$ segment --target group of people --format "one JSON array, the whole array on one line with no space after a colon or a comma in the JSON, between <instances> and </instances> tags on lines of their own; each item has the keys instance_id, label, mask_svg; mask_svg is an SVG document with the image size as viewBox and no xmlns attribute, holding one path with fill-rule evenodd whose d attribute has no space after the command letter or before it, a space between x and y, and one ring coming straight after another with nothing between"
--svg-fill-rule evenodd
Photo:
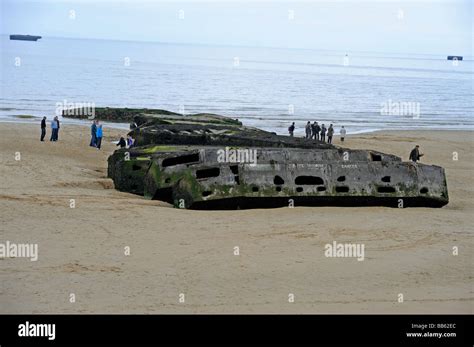
<instances>
[{"instance_id":1,"label":"group of people","mask_svg":"<svg viewBox=\"0 0 474 347\"><path fill-rule=\"evenodd\" d=\"M308 121L305 127L305 139L314 139L319 141L326 142L326 133L327 135L327 142L332 144L332 139L335 131L332 123L327 129L324 123L320 126L315 120L312 125L310 121ZM346 130L343 125L340 130L340 134L341 142L343 142L346 134ZM294 137L295 123L293 122L288 129L290 136Z\"/></svg>"},{"instance_id":2,"label":"group of people","mask_svg":"<svg viewBox=\"0 0 474 347\"><path fill-rule=\"evenodd\" d=\"M99 149L101 148L101 144L103 135L102 125L99 120L94 120L91 126L91 137L90 146ZM126 148L124 147L130 148L134 146L134 142L135 142L131 135L127 135L127 139L126 141L122 136L116 145L116 146L120 146L120 148Z\"/></svg>"},{"instance_id":3,"label":"group of people","mask_svg":"<svg viewBox=\"0 0 474 347\"><path fill-rule=\"evenodd\" d=\"M96 148L100 150L102 145L103 131L102 125L99 120L94 120L91 126L91 137L90 146ZM55 116L51 122L51 134L50 141L58 141L59 130L60 128L60 123L58 117L59 116ZM116 145L122 148L126 147L129 148L134 146L135 142L131 135L127 135L126 141L122 136ZM41 121L41 130L40 141L44 141L46 135L47 123L47 118L48 117L44 116Z\"/></svg>"},{"instance_id":4,"label":"group of people","mask_svg":"<svg viewBox=\"0 0 474 347\"><path fill-rule=\"evenodd\" d=\"M124 147L130 148L134 146L135 142L131 135L127 135L127 140L125 140L122 136L119 141L116 145L116 146L120 146L120 148L126 148Z\"/></svg>"},{"instance_id":5,"label":"group of people","mask_svg":"<svg viewBox=\"0 0 474 347\"><path fill-rule=\"evenodd\" d=\"M316 121L311 124L309 120L305 127L305 139L314 139L319 141L326 142L326 133L327 135L327 143L332 143L332 139L334 132L333 123L327 129L323 123L320 127ZM94 120L91 126L91 137L90 146L100 150L103 136L102 124L100 124L99 120ZM51 122L51 134L50 141L58 141L60 125L59 119L56 115ZM121 147L119 148L130 148L135 145L135 141L129 133L126 140L122 136L116 145ZM420 153L419 145L416 145L414 149L410 152L409 159L415 163L420 160L424 154ZM47 117L43 117L41 124L41 134L40 141L44 141L46 134L46 125ZM346 130L343 125L340 130L340 134L341 142L343 142L346 134ZM294 121L288 129L290 136L294 137L295 124Z\"/></svg>"},{"instance_id":6,"label":"group of people","mask_svg":"<svg viewBox=\"0 0 474 347\"><path fill-rule=\"evenodd\" d=\"M332 139L334 132L333 124L330 124L329 128L325 128L325 124L320 125L315 121L312 125L310 121L308 121L305 127L305 139L314 139L319 141L326 142L326 133L327 135L327 143L332 143ZM409 155L409 160L415 163L421 160L421 158L424 154L420 152L420 146L416 145L412 150ZM346 130L343 125L340 130L340 136L341 142L343 142L346 134ZM293 122L288 129L290 136L293 137L295 129L295 122Z\"/></svg>"},{"instance_id":7,"label":"group of people","mask_svg":"<svg viewBox=\"0 0 474 347\"><path fill-rule=\"evenodd\" d=\"M51 122L50 127L51 125L51 134L50 141L56 142L58 140L60 125L59 119L56 115ZM44 139L46 135L46 131L47 125L46 126L47 117L44 116L41 122L41 134L40 141L44 141Z\"/></svg>"}]
</instances>

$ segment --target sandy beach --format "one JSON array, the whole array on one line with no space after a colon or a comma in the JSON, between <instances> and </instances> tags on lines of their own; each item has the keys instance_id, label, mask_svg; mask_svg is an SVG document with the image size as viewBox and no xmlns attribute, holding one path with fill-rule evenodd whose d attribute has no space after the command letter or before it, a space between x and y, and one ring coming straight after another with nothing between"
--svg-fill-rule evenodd
<instances>
[{"instance_id":1,"label":"sandy beach","mask_svg":"<svg viewBox=\"0 0 474 347\"><path fill-rule=\"evenodd\" d=\"M102 151L89 147L89 128L76 125L62 125L58 143L39 142L39 125L0 123L1 176L0 199L1 242L37 243L39 248L38 261L21 258L0 259L0 304L2 313L472 313L474 300L472 268L474 207L473 162L473 132L445 131L396 131L349 136L345 144L348 148L373 149L401 156L406 160L411 149L418 143L425 154L422 162L442 166L446 169L450 203L441 209L420 208L402 209L379 207L306 207L229 211L193 211L176 209L167 204L114 190L112 181L106 177L107 158L114 150L120 131L106 128ZM365 244L365 260L325 257L324 246L335 241ZM240 255L234 255L234 247L239 247ZM459 249L458 255L453 255L453 246ZM294 294L294 302L289 302L289 294ZM457 152L458 160L453 160L453 152ZM403 302L399 302L399 294L403 294ZM71 209L71 198L76 205Z\"/></svg>"}]
</instances>

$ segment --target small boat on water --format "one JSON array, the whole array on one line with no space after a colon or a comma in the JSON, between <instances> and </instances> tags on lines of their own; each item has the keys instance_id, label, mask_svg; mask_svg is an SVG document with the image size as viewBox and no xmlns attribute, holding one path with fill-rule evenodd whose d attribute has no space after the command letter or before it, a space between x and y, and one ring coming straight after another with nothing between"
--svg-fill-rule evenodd
<instances>
[{"instance_id":1,"label":"small boat on water","mask_svg":"<svg viewBox=\"0 0 474 347\"><path fill-rule=\"evenodd\" d=\"M42 38L41 36L27 35L10 35L10 40L14 40L31 41L37 41L37 40Z\"/></svg>"},{"instance_id":2,"label":"small boat on water","mask_svg":"<svg viewBox=\"0 0 474 347\"><path fill-rule=\"evenodd\" d=\"M461 61L463 60L463 56L449 56L448 55L447 60L456 60Z\"/></svg>"}]
</instances>

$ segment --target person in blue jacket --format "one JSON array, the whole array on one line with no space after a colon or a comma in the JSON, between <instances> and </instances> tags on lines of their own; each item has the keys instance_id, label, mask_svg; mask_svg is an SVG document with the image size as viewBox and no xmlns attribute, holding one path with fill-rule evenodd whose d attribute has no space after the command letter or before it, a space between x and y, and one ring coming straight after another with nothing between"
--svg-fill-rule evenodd
<instances>
[{"instance_id":1,"label":"person in blue jacket","mask_svg":"<svg viewBox=\"0 0 474 347\"><path fill-rule=\"evenodd\" d=\"M96 146L99 150L101 148L101 144L103 135L102 127L101 123L100 125L98 120L97 122L96 139Z\"/></svg>"}]
</instances>

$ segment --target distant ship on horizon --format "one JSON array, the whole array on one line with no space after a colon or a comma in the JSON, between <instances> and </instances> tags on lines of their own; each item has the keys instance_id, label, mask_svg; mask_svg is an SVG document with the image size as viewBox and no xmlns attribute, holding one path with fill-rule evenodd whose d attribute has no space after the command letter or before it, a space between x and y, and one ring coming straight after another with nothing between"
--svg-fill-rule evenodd
<instances>
[{"instance_id":1,"label":"distant ship on horizon","mask_svg":"<svg viewBox=\"0 0 474 347\"><path fill-rule=\"evenodd\" d=\"M21 35L15 34L17 35L10 35L10 40L15 40L32 41L37 41L37 40L42 38L41 36L27 35Z\"/></svg>"}]
</instances>

